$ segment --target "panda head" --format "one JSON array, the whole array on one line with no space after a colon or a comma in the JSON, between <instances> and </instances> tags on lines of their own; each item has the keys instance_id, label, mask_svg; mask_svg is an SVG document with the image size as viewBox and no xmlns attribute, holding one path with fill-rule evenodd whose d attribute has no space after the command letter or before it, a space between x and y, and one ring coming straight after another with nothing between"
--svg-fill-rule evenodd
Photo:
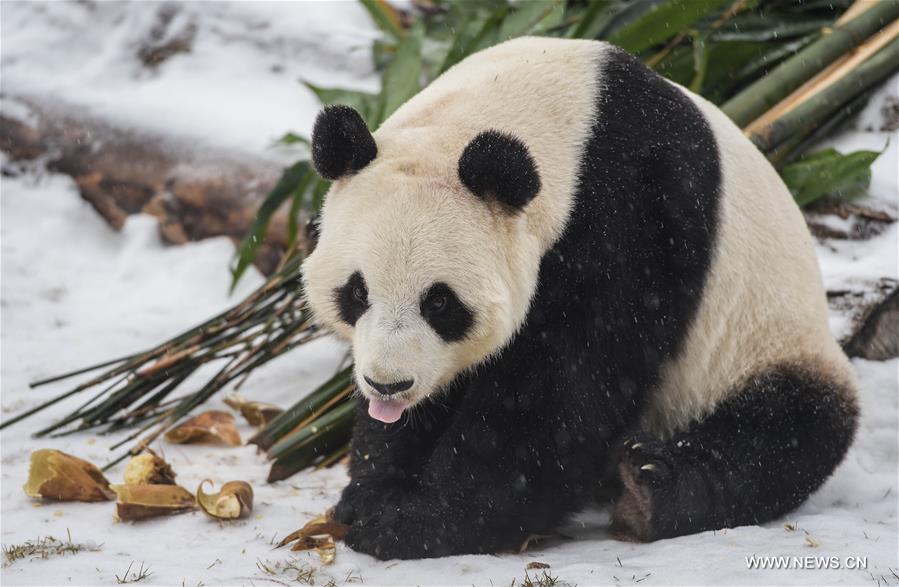
<instances>
[{"instance_id":1,"label":"panda head","mask_svg":"<svg viewBox=\"0 0 899 587\"><path fill-rule=\"evenodd\" d=\"M318 243L302 265L306 295L318 321L352 343L357 387L369 400L369 415L386 423L398 420L404 411L433 396L463 372L478 366L500 350L516 333L525 318L535 288L542 247L529 225L526 208L541 188L536 165L526 146L515 136L492 130L475 133L452 153L421 129L390 133L375 140L356 111L344 106L331 106L321 112L314 125L312 145L313 164L319 174L333 182L321 212Z\"/></svg>"}]
</instances>

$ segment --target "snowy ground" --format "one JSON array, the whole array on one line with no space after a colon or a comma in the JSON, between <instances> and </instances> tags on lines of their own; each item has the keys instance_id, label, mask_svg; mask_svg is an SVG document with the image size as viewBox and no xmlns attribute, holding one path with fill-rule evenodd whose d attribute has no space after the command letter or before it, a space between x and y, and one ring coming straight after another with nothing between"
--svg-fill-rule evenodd
<instances>
[{"instance_id":1,"label":"snowy ground","mask_svg":"<svg viewBox=\"0 0 899 587\"><path fill-rule=\"evenodd\" d=\"M4 547L46 535L102 545L100 550L44 560L18 561L0 570L3 585L113 585L133 560L153 572L141 585L241 585L294 584L297 572L284 569L286 562L316 572L312 583L507 585L523 578L527 562L548 562L550 574L571 585L766 584L899 584L897 554L897 402L899 362L856 361L862 392L862 429L849 456L826 486L794 514L779 522L640 545L612 541L605 529L607 518L602 512L585 512L564 532L572 539L551 541L522 555L468 556L425 561L381 562L339 547L335 564L322 568L315 554L272 550L272 543L333 504L347 478L342 468L304 473L271 486L264 483L269 466L250 448L160 445L186 488L193 490L201 479L251 481L257 493L257 507L249 520L219 525L196 513L132 524L113 521L114 505L35 503L22 493L30 452L43 447L56 448L102 464L114 438L85 435L35 442L22 424L3 431L0 473L1 536ZM318 105L295 81L298 76L333 85L373 83L366 55L372 27L353 4L188 4L186 9L200 25L193 54L176 57L151 76L129 61L126 42L148 26L147 9L118 3L103 5L2 3L3 92L61 96L118 122L257 153L288 127L306 131ZM72 180L34 168L12 168L2 161L7 172L0 185L0 270L0 389L3 419L65 388L64 384L29 391L29 381L148 346L234 302L226 296L232 244L223 238L171 248L161 245L153 219L133 216L121 233L114 233L79 196ZM250 379L243 393L252 398L287 406L334 371L343 349L324 339L277 360ZM832 287L853 287L867 280L897 276L897 230L896 225L870 242L824 242L818 247L826 282ZM867 557L867 570L747 570L746 556ZM878 204L896 212L898 142L894 132L889 150L876 165L872 192ZM883 148L887 134L849 131L833 140L841 148ZM78 404L78 400L47 411L30 424L47 422ZM262 280L257 273L243 281L238 297ZM845 328L845 320L834 314L834 329ZM108 475L113 482L121 480L121 466Z\"/></svg>"}]
</instances>

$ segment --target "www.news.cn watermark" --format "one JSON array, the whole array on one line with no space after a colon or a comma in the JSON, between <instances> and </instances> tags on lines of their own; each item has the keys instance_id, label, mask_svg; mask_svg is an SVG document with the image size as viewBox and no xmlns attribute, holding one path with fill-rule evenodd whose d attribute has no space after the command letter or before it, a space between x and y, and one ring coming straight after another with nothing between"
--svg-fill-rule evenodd
<instances>
[{"instance_id":1,"label":"www.news.cn watermark","mask_svg":"<svg viewBox=\"0 0 899 587\"><path fill-rule=\"evenodd\" d=\"M867 556L765 556L752 555L745 557L747 568L753 570L827 570L852 569L867 570Z\"/></svg>"}]
</instances>

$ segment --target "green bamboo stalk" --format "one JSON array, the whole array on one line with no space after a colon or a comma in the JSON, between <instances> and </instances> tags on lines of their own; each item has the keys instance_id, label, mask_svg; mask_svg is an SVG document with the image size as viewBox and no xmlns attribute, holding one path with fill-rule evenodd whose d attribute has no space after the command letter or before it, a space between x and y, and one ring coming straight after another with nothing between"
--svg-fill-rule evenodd
<instances>
[{"instance_id":1,"label":"green bamboo stalk","mask_svg":"<svg viewBox=\"0 0 899 587\"><path fill-rule=\"evenodd\" d=\"M301 429L280 439L269 451L269 457L275 459L283 457L300 447L324 431L328 430L343 418L352 420L355 404L354 399L342 403L330 410Z\"/></svg>"},{"instance_id":2,"label":"green bamboo stalk","mask_svg":"<svg viewBox=\"0 0 899 587\"><path fill-rule=\"evenodd\" d=\"M271 468L267 481L272 482L284 479L322 459L326 459L347 444L351 435L354 420L355 400L351 400L326 415L337 413L326 426L321 427L316 434L308 438L302 443L275 460Z\"/></svg>"},{"instance_id":3,"label":"green bamboo stalk","mask_svg":"<svg viewBox=\"0 0 899 587\"><path fill-rule=\"evenodd\" d=\"M866 61L833 84L774 121L752 133L749 138L764 152L771 151L789 139L793 135L818 123L860 94L864 92L899 69L899 38L897 38Z\"/></svg>"},{"instance_id":4,"label":"green bamboo stalk","mask_svg":"<svg viewBox=\"0 0 899 587\"><path fill-rule=\"evenodd\" d=\"M304 420L313 415L350 384L352 377L352 368L348 367L341 370L307 396L300 400L269 422L267 426L248 441L249 444L254 444L263 450L267 450L282 437Z\"/></svg>"},{"instance_id":5,"label":"green bamboo stalk","mask_svg":"<svg viewBox=\"0 0 899 587\"><path fill-rule=\"evenodd\" d=\"M862 111L868 103L875 89L871 88L862 93L847 104L842 106L825 120L816 125L807 132L800 132L786 141L768 154L769 161L779 170L785 165L793 162L801 156L813 145L832 133L849 119Z\"/></svg>"},{"instance_id":6,"label":"green bamboo stalk","mask_svg":"<svg viewBox=\"0 0 899 587\"><path fill-rule=\"evenodd\" d=\"M56 382L102 368L107 367L131 360L141 355L141 353L121 357L85 367L72 371L29 383L30 388L34 388Z\"/></svg>"},{"instance_id":7,"label":"green bamboo stalk","mask_svg":"<svg viewBox=\"0 0 899 587\"><path fill-rule=\"evenodd\" d=\"M852 20L836 28L777 67L773 71L745 89L722 106L722 110L739 126L746 126L832 62L863 42L879 30L899 17L899 0L881 0Z\"/></svg>"}]
</instances>

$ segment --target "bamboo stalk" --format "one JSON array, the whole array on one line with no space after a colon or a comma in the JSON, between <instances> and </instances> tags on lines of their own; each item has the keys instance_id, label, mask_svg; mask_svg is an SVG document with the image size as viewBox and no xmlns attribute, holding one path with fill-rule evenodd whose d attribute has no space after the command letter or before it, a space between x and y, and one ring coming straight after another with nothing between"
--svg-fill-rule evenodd
<instances>
[{"instance_id":1,"label":"bamboo stalk","mask_svg":"<svg viewBox=\"0 0 899 587\"><path fill-rule=\"evenodd\" d=\"M860 94L896 71L899 60L899 39L894 39L884 48L858 67L821 92L797 106L787 114L752 133L749 138L764 152L769 152L783 143L792 135L820 121Z\"/></svg>"},{"instance_id":2,"label":"bamboo stalk","mask_svg":"<svg viewBox=\"0 0 899 587\"><path fill-rule=\"evenodd\" d=\"M320 459L326 460L337 450L346 445L352 431L353 421L352 415L355 408L355 399L331 412L346 410L340 417L335 417L331 423L300 445L285 453L274 461L267 480L271 482L283 479L313 464Z\"/></svg>"},{"instance_id":3,"label":"bamboo stalk","mask_svg":"<svg viewBox=\"0 0 899 587\"><path fill-rule=\"evenodd\" d=\"M864 43L851 51L820 72L750 124L743 130L748 136L761 128L769 125L775 120L782 117L816 94L821 92L836 83L885 46L899 35L899 19L882 29Z\"/></svg>"},{"instance_id":4,"label":"bamboo stalk","mask_svg":"<svg viewBox=\"0 0 899 587\"><path fill-rule=\"evenodd\" d=\"M338 372L314 391L297 402L271 421L267 426L248 441L249 444L255 444L262 450L268 450L276 441L295 428L298 423L305 421L310 417L322 413L322 407L329 404L335 396L339 394L351 384L351 368L345 368Z\"/></svg>"},{"instance_id":5,"label":"bamboo stalk","mask_svg":"<svg viewBox=\"0 0 899 587\"><path fill-rule=\"evenodd\" d=\"M355 408L355 401L347 401L324 413L305 427L291 434L284 436L268 450L270 458L276 459L284 456L302 446L324 431L328 430L343 418L351 418Z\"/></svg>"},{"instance_id":6,"label":"bamboo stalk","mask_svg":"<svg viewBox=\"0 0 899 587\"><path fill-rule=\"evenodd\" d=\"M882 0L846 23L836 27L829 33L777 67L770 73L745 89L722 106L722 110L737 124L742 127L750 123L806 81L842 55L863 42L877 31L887 26L899 17L899 0Z\"/></svg>"},{"instance_id":7,"label":"bamboo stalk","mask_svg":"<svg viewBox=\"0 0 899 587\"><path fill-rule=\"evenodd\" d=\"M831 133L850 118L862 111L867 104L874 90L870 88L830 115L822 123L811 128L807 133L799 132L776 148L767 155L769 161L779 170L784 166L795 161L812 146Z\"/></svg>"},{"instance_id":8,"label":"bamboo stalk","mask_svg":"<svg viewBox=\"0 0 899 587\"><path fill-rule=\"evenodd\" d=\"M107 367L133 359L141 354L134 354L92 365L41 380L37 380L29 383L29 388L34 388L56 382L102 368Z\"/></svg>"},{"instance_id":9,"label":"bamboo stalk","mask_svg":"<svg viewBox=\"0 0 899 587\"><path fill-rule=\"evenodd\" d=\"M834 23L835 27L841 25L853 19L866 10L872 7L881 0L856 0Z\"/></svg>"}]
</instances>

